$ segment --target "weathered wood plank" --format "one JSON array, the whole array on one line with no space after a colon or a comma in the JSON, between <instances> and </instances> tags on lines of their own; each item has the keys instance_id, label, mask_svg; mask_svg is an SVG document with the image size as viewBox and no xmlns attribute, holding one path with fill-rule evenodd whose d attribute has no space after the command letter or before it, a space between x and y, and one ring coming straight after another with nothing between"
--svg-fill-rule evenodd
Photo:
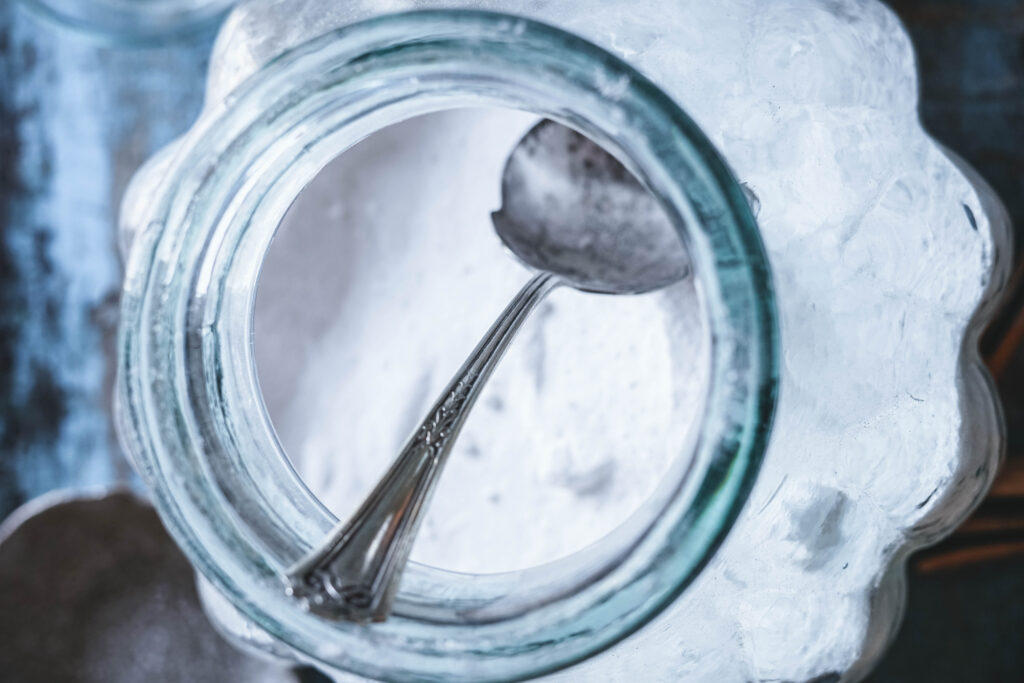
<instances>
[{"instance_id":1,"label":"weathered wood plank","mask_svg":"<svg viewBox=\"0 0 1024 683\"><path fill-rule=\"evenodd\" d=\"M0 519L23 501L53 488L100 485L130 478L115 443L109 411L117 295L121 276L114 226L119 199L132 170L153 151L180 133L197 113L212 31L158 48L136 49L100 45L95 39L30 14L17 3L0 3L0 376Z\"/></svg>"}]
</instances>

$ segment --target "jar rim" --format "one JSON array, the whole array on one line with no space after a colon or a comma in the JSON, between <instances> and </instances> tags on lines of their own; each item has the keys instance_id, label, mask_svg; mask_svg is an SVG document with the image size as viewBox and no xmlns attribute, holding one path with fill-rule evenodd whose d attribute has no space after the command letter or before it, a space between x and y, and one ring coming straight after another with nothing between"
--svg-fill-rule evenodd
<instances>
[{"instance_id":1,"label":"jar rim","mask_svg":"<svg viewBox=\"0 0 1024 683\"><path fill-rule=\"evenodd\" d=\"M204 116L183 141L150 203L144 229L135 239L126 271L119 345L118 411L123 442L145 478L163 520L195 566L253 623L319 664L385 679L417 674L464 680L525 678L566 666L608 647L646 623L677 597L712 556L747 498L767 443L777 393L778 337L770 269L753 216L737 181L713 146L677 104L632 67L593 43L543 23L500 13L463 10L425 10L378 16L317 37L271 60ZM514 615L468 622L461 617L482 605L453 602L450 621L442 624L436 609L420 606L372 628L328 622L304 611L286 596L281 578L286 567L326 533L333 519L288 466L261 402L249 338L258 267L282 214L316 169L369 133L416 114L450 108L468 100L524 109L562 121L615 150L661 202L687 245L702 294L712 339L709 391L694 457L661 513L625 554L580 585L557 585ZM255 490L272 480L283 488L247 497L238 477ZM492 604L516 582L494 578ZM315 114L318 125L335 127L314 141L307 123Z\"/></svg>"}]
</instances>

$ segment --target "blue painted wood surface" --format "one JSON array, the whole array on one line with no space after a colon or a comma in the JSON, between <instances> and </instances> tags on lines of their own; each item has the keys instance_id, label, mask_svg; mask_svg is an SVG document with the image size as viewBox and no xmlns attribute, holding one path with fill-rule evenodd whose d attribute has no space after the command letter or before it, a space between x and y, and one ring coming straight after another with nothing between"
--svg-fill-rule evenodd
<instances>
[{"instance_id":1,"label":"blue painted wood surface","mask_svg":"<svg viewBox=\"0 0 1024 683\"><path fill-rule=\"evenodd\" d=\"M64 28L25 10L18 2L0 2L0 353L0 519L20 503L53 488L98 486L132 478L114 439L110 415L113 347L121 267L116 247L115 222L119 201L130 174L148 155L184 130L199 110L212 29L157 48L135 49L100 44L95 37Z\"/></svg>"}]
</instances>

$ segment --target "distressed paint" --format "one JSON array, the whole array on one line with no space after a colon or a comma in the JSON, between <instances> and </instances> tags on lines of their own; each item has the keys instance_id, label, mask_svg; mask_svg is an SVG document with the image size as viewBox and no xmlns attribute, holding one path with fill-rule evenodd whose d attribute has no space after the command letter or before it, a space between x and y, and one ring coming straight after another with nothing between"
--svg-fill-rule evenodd
<instances>
[{"instance_id":1,"label":"distressed paint","mask_svg":"<svg viewBox=\"0 0 1024 683\"><path fill-rule=\"evenodd\" d=\"M198 111L212 31L157 48L132 49L101 45L92 38L32 15L15 2L0 5L0 305L0 519L22 502L54 488L93 486L131 478L114 439L109 410L116 306L121 274L115 239L115 218L124 185L139 162L183 130Z\"/></svg>"}]
</instances>

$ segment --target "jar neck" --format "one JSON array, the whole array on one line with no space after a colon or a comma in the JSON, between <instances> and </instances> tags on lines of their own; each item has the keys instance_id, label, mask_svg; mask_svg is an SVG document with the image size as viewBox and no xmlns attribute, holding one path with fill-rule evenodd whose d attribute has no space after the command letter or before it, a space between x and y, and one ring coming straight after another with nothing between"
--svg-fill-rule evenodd
<instances>
[{"instance_id":1,"label":"jar neck","mask_svg":"<svg viewBox=\"0 0 1024 683\"><path fill-rule=\"evenodd\" d=\"M522 677L567 665L607 646L639 627L677 596L710 557L742 506L764 449L774 406L777 345L770 275L754 222L738 185L706 138L670 98L626 64L588 42L538 23L500 14L444 11L390 15L345 28L298 47L262 69L200 121L179 150L148 217L149 229L135 242L126 279L121 355L121 392L127 445L141 465L169 527L203 573L261 628L325 664L374 676L472 672L471 678ZM373 638L352 625L326 623L302 612L273 581L328 533L337 520L312 496L289 466L261 401L250 341L256 281L270 242L292 200L325 164L366 136L397 121L439 110L467 106L495 106L527 110L574 127L617 155L660 202L688 248L711 332L711 371L701 431L655 496L610 537L585 551L543 567L508 574L465 576L414 564L409 568L396 604L396 618L374 629ZM326 659L321 653L325 641L346 644ZM153 376L173 378L166 384L147 382Z\"/></svg>"}]
</instances>

